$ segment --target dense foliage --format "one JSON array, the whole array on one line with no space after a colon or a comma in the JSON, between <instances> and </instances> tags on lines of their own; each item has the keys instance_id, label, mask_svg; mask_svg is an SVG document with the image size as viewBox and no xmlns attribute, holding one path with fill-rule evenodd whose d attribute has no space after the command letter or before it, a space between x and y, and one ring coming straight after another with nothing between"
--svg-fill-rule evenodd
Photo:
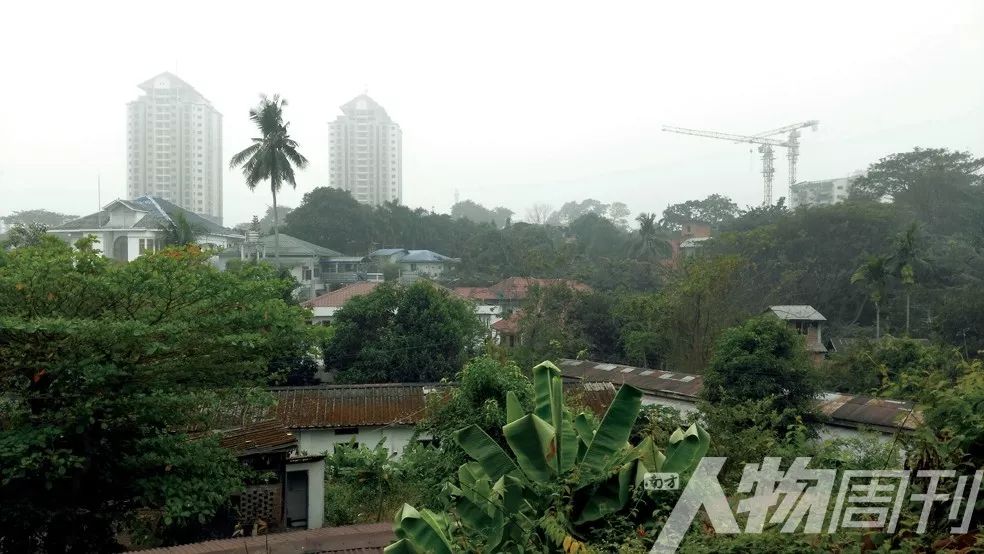
<instances>
[{"instance_id":1,"label":"dense foliage","mask_svg":"<svg viewBox=\"0 0 984 554\"><path fill-rule=\"evenodd\" d=\"M507 394L506 424L501 429L508 447L504 448L475 424L462 428L455 436L456 441L473 460L459 467L456 481L447 484L451 498L449 511L418 510L406 504L396 515L397 541L387 549L387 553L480 551L485 552L576 552L589 550L584 537L602 540L615 536L614 548L636 528L651 529L653 516L663 500L642 490L641 483L646 471L663 471L688 475L707 449L710 436L695 424L686 431L677 429L670 438L666 455L657 449L650 436L635 445L627 443L641 406L642 391L623 385L600 422L583 412L575 416L564 403L560 370L548 362L533 368L534 409L526 414L514 393Z\"/></svg>"},{"instance_id":2,"label":"dense foliage","mask_svg":"<svg viewBox=\"0 0 984 554\"><path fill-rule=\"evenodd\" d=\"M170 249L121 265L102 257L85 238L74 249L50 236L35 245L0 254L0 498L0 551L92 552L114 550L116 531L140 514L157 519L161 527L207 521L242 484L242 471L234 457L205 432L228 423L228 401L259 397L234 390L265 384L269 360L293 348L297 338L306 336L305 311L282 302L283 284L268 267L256 266L241 274L217 271L197 248Z\"/></svg>"},{"instance_id":3,"label":"dense foliage","mask_svg":"<svg viewBox=\"0 0 984 554\"><path fill-rule=\"evenodd\" d=\"M334 316L332 335L325 348L324 359L327 368L338 371L338 380L346 382L378 383L393 382L433 382L454 376L480 343L484 330L471 304L426 281L419 281L407 287L385 283L369 294L353 298Z\"/></svg>"}]
</instances>

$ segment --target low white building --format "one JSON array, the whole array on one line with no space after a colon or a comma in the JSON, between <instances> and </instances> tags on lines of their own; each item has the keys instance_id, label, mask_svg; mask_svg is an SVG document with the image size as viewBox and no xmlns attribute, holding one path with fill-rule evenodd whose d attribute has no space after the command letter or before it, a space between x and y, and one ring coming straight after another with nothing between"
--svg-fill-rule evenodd
<instances>
[{"instance_id":1,"label":"low white building","mask_svg":"<svg viewBox=\"0 0 984 554\"><path fill-rule=\"evenodd\" d=\"M333 453L335 448L360 445L372 448L381 442L398 458L415 441L428 442L432 437L416 434L416 424L422 421L431 402L439 403L447 399L456 385L452 383L394 383L390 384L366 384L274 387L270 389L277 401L273 415L296 437L298 456L316 456ZM596 414L604 414L617 392L609 383L565 384L565 391L571 393L569 399L575 407L587 409Z\"/></svg>"},{"instance_id":2,"label":"low white building","mask_svg":"<svg viewBox=\"0 0 984 554\"><path fill-rule=\"evenodd\" d=\"M790 188L790 207L794 209L801 206L811 206L832 205L844 201L849 198L855 177L840 178L812 181L805 181L794 184Z\"/></svg>"},{"instance_id":3,"label":"low white building","mask_svg":"<svg viewBox=\"0 0 984 554\"><path fill-rule=\"evenodd\" d=\"M415 438L415 425L423 418L428 399L433 394L441 395L447 390L448 384L399 383L395 384L373 384L329 385L302 387L275 387L270 389L277 401L276 415L297 438L300 455L331 454L336 446L349 444L373 447L381 441L394 454L399 456ZM417 437L417 440L426 440L430 437Z\"/></svg>"},{"instance_id":4,"label":"low white building","mask_svg":"<svg viewBox=\"0 0 984 554\"><path fill-rule=\"evenodd\" d=\"M79 239L91 235L96 238L96 247L106 256L119 261L132 261L145 252L154 252L164 247L165 227L175 221L180 214L198 234L196 242L204 247L226 249L243 241L243 235L161 198L148 196L142 196L132 200L117 199L109 203L100 211L49 229L49 233L72 244Z\"/></svg>"}]
</instances>

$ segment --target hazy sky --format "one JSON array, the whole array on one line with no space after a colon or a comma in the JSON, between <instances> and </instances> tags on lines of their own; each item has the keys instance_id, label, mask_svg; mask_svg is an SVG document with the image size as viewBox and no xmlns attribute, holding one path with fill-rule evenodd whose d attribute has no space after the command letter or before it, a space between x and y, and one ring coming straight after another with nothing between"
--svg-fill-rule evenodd
<instances>
[{"instance_id":1,"label":"hazy sky","mask_svg":"<svg viewBox=\"0 0 984 554\"><path fill-rule=\"evenodd\" d=\"M101 174L103 203L125 194L125 105L139 95L137 84L165 70L176 73L208 98L224 116L224 156L228 159L254 136L246 115L261 91L286 96L292 131L312 165L300 175L297 190L283 192L282 204L297 205L303 193L328 182L328 126L341 104L366 89L402 127L404 134L404 202L410 206L447 211L458 189L461 198L511 208L522 216L529 205L585 198L625 202L635 211L661 211L667 204L722 192L744 206L762 201L758 155L745 145L660 132L664 124L751 134L798 121L820 119L820 130L804 134L799 175L803 180L844 176L890 153L921 146L966 149L984 156L984 1L857 2L493 2L227 2L209 1L47 2L6 2L0 27L0 214L38 207L81 215L97 210L96 177ZM239 173L228 171L224 180L225 222L230 226L266 209L270 191L248 192ZM777 158L777 198L786 191L785 159Z\"/></svg>"}]
</instances>

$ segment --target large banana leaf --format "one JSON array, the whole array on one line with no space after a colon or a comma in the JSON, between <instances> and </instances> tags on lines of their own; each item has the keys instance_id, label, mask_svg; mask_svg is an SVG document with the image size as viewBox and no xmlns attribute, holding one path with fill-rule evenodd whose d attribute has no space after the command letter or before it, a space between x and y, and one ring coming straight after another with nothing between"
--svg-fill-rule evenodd
<instances>
[{"instance_id":1,"label":"large banana leaf","mask_svg":"<svg viewBox=\"0 0 984 554\"><path fill-rule=\"evenodd\" d=\"M586 487L578 491L584 500L584 504L574 520L575 525L595 520L617 511L624 507L630 496L630 487L635 480L638 461L634 460L624 465L617 474L612 476L599 487Z\"/></svg>"},{"instance_id":2,"label":"large banana leaf","mask_svg":"<svg viewBox=\"0 0 984 554\"><path fill-rule=\"evenodd\" d=\"M503 427L503 431L507 442L515 455L518 465L531 481L544 482L551 480L556 471L551 461L555 455L554 429L550 424L533 414L529 414Z\"/></svg>"},{"instance_id":3,"label":"large banana leaf","mask_svg":"<svg viewBox=\"0 0 984 554\"><path fill-rule=\"evenodd\" d=\"M398 539L406 539L419 549L429 553L444 554L451 554L451 543L446 533L447 525L435 514L427 510L419 512L408 504L404 504L402 508L396 513L395 532Z\"/></svg>"},{"instance_id":4,"label":"large banana leaf","mask_svg":"<svg viewBox=\"0 0 984 554\"><path fill-rule=\"evenodd\" d=\"M525 415L520 402L514 391L507 391L506 400L506 423L508 424Z\"/></svg>"},{"instance_id":5,"label":"large banana leaf","mask_svg":"<svg viewBox=\"0 0 984 554\"><path fill-rule=\"evenodd\" d=\"M645 469L651 472L660 472L664 464L666 457L663 453L659 451L654 442L650 436L646 436L635 448L639 454L641 462Z\"/></svg>"},{"instance_id":6,"label":"large banana leaf","mask_svg":"<svg viewBox=\"0 0 984 554\"><path fill-rule=\"evenodd\" d=\"M479 463L490 480L495 481L504 475L510 473L518 473L518 469L515 463L501 447L479 427L473 424L458 431L454 434L455 440L468 455Z\"/></svg>"},{"instance_id":7,"label":"large banana leaf","mask_svg":"<svg viewBox=\"0 0 984 554\"><path fill-rule=\"evenodd\" d=\"M560 375L560 371L552 362L546 361L534 367L532 371L533 375L534 393L534 414L545 421L549 422L552 420L551 413L551 407L552 385L553 377Z\"/></svg>"},{"instance_id":8,"label":"large banana leaf","mask_svg":"<svg viewBox=\"0 0 984 554\"><path fill-rule=\"evenodd\" d=\"M685 432L678 428L670 437L665 461L659 471L674 473L682 473L694 468L709 449L710 438L707 432L697 424L692 424Z\"/></svg>"},{"instance_id":9,"label":"large banana leaf","mask_svg":"<svg viewBox=\"0 0 984 554\"><path fill-rule=\"evenodd\" d=\"M605 472L613 454L626 447L631 430L640 410L642 393L638 388L623 384L607 411L604 418L596 431L581 463L582 475L588 478L602 476Z\"/></svg>"}]
</instances>

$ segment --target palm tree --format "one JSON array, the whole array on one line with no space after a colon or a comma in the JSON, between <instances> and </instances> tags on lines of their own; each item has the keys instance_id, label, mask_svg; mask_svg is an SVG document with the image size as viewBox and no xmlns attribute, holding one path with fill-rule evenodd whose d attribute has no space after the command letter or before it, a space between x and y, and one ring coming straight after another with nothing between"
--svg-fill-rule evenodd
<instances>
[{"instance_id":1,"label":"palm tree","mask_svg":"<svg viewBox=\"0 0 984 554\"><path fill-rule=\"evenodd\" d=\"M921 248L918 223L914 222L902 233L896 239L895 250L892 256L894 263L894 272L899 278L905 289L906 295L906 337L910 331L910 306L911 292L915 283L914 272L914 265L922 261L918 254Z\"/></svg>"},{"instance_id":2,"label":"palm tree","mask_svg":"<svg viewBox=\"0 0 984 554\"><path fill-rule=\"evenodd\" d=\"M277 206L277 194L285 181L296 189L294 166L303 170L309 161L297 151L298 145L290 136L288 132L289 123L283 122L283 109L288 102L276 95L271 98L261 94L260 104L249 112L250 120L254 122L260 131L261 137L251 139L254 143L232 157L230 161L230 168L241 166L247 185L252 192L262 180L269 180L273 199L274 234L275 236L274 247L276 263L279 267L279 220Z\"/></svg>"},{"instance_id":3,"label":"palm tree","mask_svg":"<svg viewBox=\"0 0 984 554\"><path fill-rule=\"evenodd\" d=\"M880 305L885 295L890 270L888 265L890 260L884 256L870 256L867 261L860 266L851 277L851 284L862 283L866 289L870 299L874 302L876 313L876 339L880 339Z\"/></svg>"},{"instance_id":4,"label":"palm tree","mask_svg":"<svg viewBox=\"0 0 984 554\"><path fill-rule=\"evenodd\" d=\"M635 218L640 226L638 231L640 240L640 250L643 255L655 257L659 255L666 255L668 248L668 244L660 236L660 230L656 222L657 215L654 213L641 213Z\"/></svg>"}]
</instances>

